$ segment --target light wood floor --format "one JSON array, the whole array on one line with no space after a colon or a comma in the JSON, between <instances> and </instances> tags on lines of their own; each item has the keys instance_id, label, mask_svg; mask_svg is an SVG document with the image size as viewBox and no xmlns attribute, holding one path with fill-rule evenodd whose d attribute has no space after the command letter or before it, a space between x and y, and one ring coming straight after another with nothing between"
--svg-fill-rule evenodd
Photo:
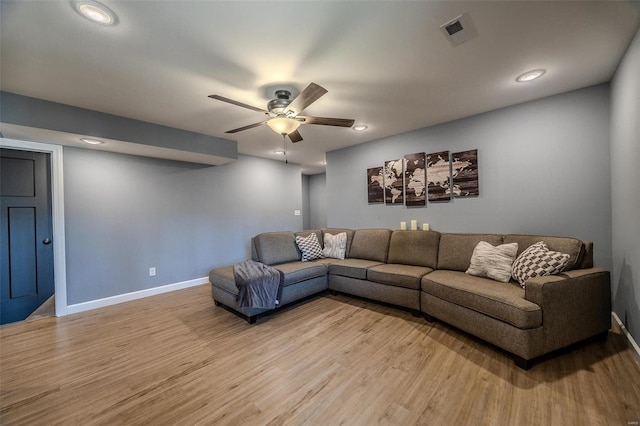
<instances>
[{"instance_id":1,"label":"light wood floor","mask_svg":"<svg viewBox=\"0 0 640 426\"><path fill-rule=\"evenodd\" d=\"M431 324L404 311L344 296L320 296L250 325L234 315L213 305L208 284L62 318L49 318L0 327L0 423L15 425L214 424L377 425L627 425L640 420L640 369L623 335L612 331L607 342L593 342L537 364L529 371L519 370L505 353L439 322Z\"/></svg>"}]
</instances>

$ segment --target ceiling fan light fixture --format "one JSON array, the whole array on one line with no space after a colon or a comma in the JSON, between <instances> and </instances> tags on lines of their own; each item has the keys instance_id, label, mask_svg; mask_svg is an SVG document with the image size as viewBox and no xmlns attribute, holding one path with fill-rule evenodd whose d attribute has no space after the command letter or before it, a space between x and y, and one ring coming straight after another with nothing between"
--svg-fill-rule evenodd
<instances>
[{"instance_id":1,"label":"ceiling fan light fixture","mask_svg":"<svg viewBox=\"0 0 640 426\"><path fill-rule=\"evenodd\" d=\"M292 118L284 117L275 117L267 121L267 125L276 133L282 135L286 135L291 133L298 129L300 122Z\"/></svg>"}]
</instances>

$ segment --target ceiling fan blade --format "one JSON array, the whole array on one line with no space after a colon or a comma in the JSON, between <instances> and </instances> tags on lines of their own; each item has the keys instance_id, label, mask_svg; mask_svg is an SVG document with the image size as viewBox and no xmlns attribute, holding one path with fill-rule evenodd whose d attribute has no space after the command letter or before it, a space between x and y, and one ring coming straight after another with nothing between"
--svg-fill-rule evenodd
<instances>
[{"instance_id":1,"label":"ceiling fan blade","mask_svg":"<svg viewBox=\"0 0 640 426\"><path fill-rule=\"evenodd\" d=\"M267 111L260 108L259 108L246 104L224 97L217 95L210 95L207 97L214 99L224 102L228 103L245 108L255 111L265 113L266 115Z\"/></svg>"},{"instance_id":2,"label":"ceiling fan blade","mask_svg":"<svg viewBox=\"0 0 640 426\"><path fill-rule=\"evenodd\" d=\"M295 118L304 119L304 124L312 124L333 126L344 127L352 127L355 121L351 119L337 118L317 117L309 116L299 116Z\"/></svg>"},{"instance_id":3,"label":"ceiling fan blade","mask_svg":"<svg viewBox=\"0 0 640 426\"><path fill-rule=\"evenodd\" d=\"M293 112L294 116L298 114L314 102L327 93L327 90L320 86L314 83L310 83L289 105L287 108L288 110Z\"/></svg>"},{"instance_id":4,"label":"ceiling fan blade","mask_svg":"<svg viewBox=\"0 0 640 426\"><path fill-rule=\"evenodd\" d=\"M294 143L302 141L303 139L298 130L296 130L288 134L288 136L292 143Z\"/></svg>"},{"instance_id":5,"label":"ceiling fan blade","mask_svg":"<svg viewBox=\"0 0 640 426\"><path fill-rule=\"evenodd\" d=\"M235 133L253 128L257 127L261 125L266 124L266 121L261 121L263 122L256 123L242 127L227 131L224 133Z\"/></svg>"}]
</instances>

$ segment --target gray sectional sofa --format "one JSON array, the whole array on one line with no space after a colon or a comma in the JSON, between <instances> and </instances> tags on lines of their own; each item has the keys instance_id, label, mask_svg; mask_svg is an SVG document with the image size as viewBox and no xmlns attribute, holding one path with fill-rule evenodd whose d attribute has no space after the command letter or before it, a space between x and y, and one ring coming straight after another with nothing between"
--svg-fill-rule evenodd
<instances>
[{"instance_id":1,"label":"gray sectional sofa","mask_svg":"<svg viewBox=\"0 0 640 426\"><path fill-rule=\"evenodd\" d=\"M434 231L394 231L387 229L347 229L327 228L321 230L297 232L270 232L257 235L252 241L252 259L272 266L281 272L282 290L279 307L326 290L358 296L407 308L416 316L423 315L429 321L437 319L474 335L511 353L518 367L528 369L537 357L592 337L606 338L611 322L610 276L608 271L593 267L593 244L573 238L519 235L439 233ZM518 242L518 255L537 241L544 241L550 250L569 254L569 260L563 272L553 275L531 278L523 289L517 282L502 282L467 274L475 246L481 241L496 245ZM209 275L214 302L244 317L251 323L266 310L236 307L237 290L232 266L213 269ZM346 259L327 258L304 262L295 241L296 236L307 236L314 231L322 244L324 233L335 235L344 231L347 235Z\"/></svg>"}]
</instances>

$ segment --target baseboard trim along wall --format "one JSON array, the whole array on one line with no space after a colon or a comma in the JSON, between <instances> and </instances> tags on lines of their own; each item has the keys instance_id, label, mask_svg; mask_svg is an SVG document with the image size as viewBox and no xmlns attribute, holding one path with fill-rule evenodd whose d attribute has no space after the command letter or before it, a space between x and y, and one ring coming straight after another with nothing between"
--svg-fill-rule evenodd
<instances>
[{"instance_id":1,"label":"baseboard trim along wall","mask_svg":"<svg viewBox=\"0 0 640 426\"><path fill-rule=\"evenodd\" d=\"M187 288L208 283L208 277L204 277L195 279L166 285L147 289L123 294L95 300L71 305L67 306L66 314L73 314L122 303L161 294Z\"/></svg>"},{"instance_id":2,"label":"baseboard trim along wall","mask_svg":"<svg viewBox=\"0 0 640 426\"><path fill-rule=\"evenodd\" d=\"M621 320L615 312L612 312L612 316L619 326L636 352L636 358L640 364L640 348L636 342L635 341L632 335L630 334Z\"/></svg>"}]
</instances>

